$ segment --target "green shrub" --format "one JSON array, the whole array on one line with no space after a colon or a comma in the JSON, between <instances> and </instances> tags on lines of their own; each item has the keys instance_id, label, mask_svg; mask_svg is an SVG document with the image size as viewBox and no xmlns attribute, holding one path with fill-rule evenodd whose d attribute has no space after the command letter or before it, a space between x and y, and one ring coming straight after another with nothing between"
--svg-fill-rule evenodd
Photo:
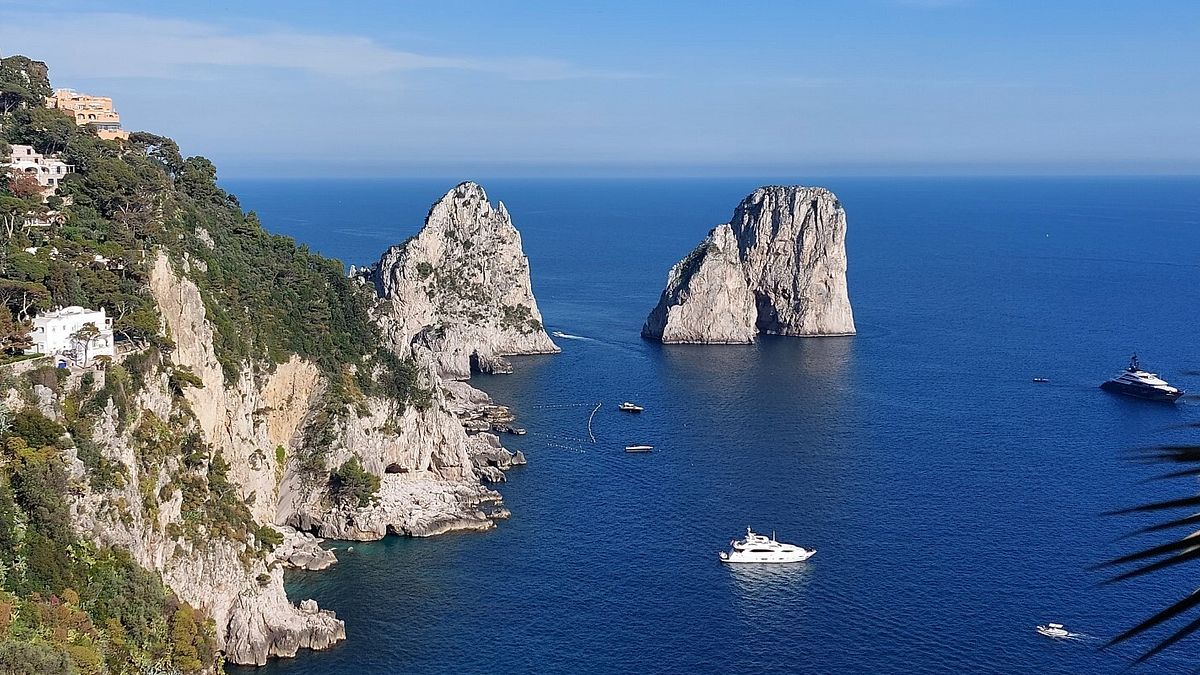
<instances>
[{"instance_id":1,"label":"green shrub","mask_svg":"<svg viewBox=\"0 0 1200 675\"><path fill-rule=\"evenodd\" d=\"M376 495L380 487L380 478L366 471L363 467L358 457L354 456L330 474L329 484L331 495L340 503L362 507L368 506L375 501Z\"/></svg>"},{"instance_id":2,"label":"green shrub","mask_svg":"<svg viewBox=\"0 0 1200 675\"><path fill-rule=\"evenodd\" d=\"M256 539L269 550L274 548L283 543L284 538L283 534L268 525L260 525L255 532Z\"/></svg>"},{"instance_id":3,"label":"green shrub","mask_svg":"<svg viewBox=\"0 0 1200 675\"><path fill-rule=\"evenodd\" d=\"M169 372L168 379L169 387L174 394L182 397L184 388L188 387L199 388L203 388L204 385L202 380L188 368L184 367L176 367Z\"/></svg>"},{"instance_id":4,"label":"green shrub","mask_svg":"<svg viewBox=\"0 0 1200 675\"><path fill-rule=\"evenodd\" d=\"M64 426L46 417L34 408L25 408L14 416L9 434L23 438L29 447L36 448L51 446L65 433Z\"/></svg>"},{"instance_id":5,"label":"green shrub","mask_svg":"<svg viewBox=\"0 0 1200 675\"><path fill-rule=\"evenodd\" d=\"M46 644L7 640L0 643L0 673L10 673L15 675L25 673L44 675L74 675L78 672L72 665L65 651Z\"/></svg>"}]
</instances>

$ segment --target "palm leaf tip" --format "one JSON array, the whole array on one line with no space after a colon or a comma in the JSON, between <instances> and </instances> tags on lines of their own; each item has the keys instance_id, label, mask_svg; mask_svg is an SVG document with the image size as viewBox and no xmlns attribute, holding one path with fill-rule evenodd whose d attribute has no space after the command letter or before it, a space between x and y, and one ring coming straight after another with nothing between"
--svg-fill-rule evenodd
<instances>
[{"instance_id":1,"label":"palm leaf tip","mask_svg":"<svg viewBox=\"0 0 1200 675\"><path fill-rule=\"evenodd\" d=\"M1193 592L1187 596L1131 628L1117 635L1104 644L1102 648L1106 649L1120 643L1145 631L1190 610L1200 604L1200 590Z\"/></svg>"},{"instance_id":2,"label":"palm leaf tip","mask_svg":"<svg viewBox=\"0 0 1200 675\"><path fill-rule=\"evenodd\" d=\"M1200 629L1200 617L1190 622L1182 628L1137 658L1135 663L1143 663L1159 653Z\"/></svg>"},{"instance_id":3,"label":"palm leaf tip","mask_svg":"<svg viewBox=\"0 0 1200 675\"><path fill-rule=\"evenodd\" d=\"M1096 569L1100 569L1123 564L1134 561L1158 556L1182 550L1200 547L1199 533L1194 533L1173 541L1119 557L1096 566Z\"/></svg>"},{"instance_id":4,"label":"palm leaf tip","mask_svg":"<svg viewBox=\"0 0 1200 675\"><path fill-rule=\"evenodd\" d=\"M1135 569L1117 576L1104 582L1105 585L1127 580L1141 576L1183 563L1193 561L1200 557L1200 547L1193 546L1185 552L1179 554Z\"/></svg>"},{"instance_id":5,"label":"palm leaf tip","mask_svg":"<svg viewBox=\"0 0 1200 675\"><path fill-rule=\"evenodd\" d=\"M1124 515L1135 513L1196 506L1200 506L1200 495L1184 498L1180 498L1147 504L1106 512L1103 515L1107 516Z\"/></svg>"}]
</instances>

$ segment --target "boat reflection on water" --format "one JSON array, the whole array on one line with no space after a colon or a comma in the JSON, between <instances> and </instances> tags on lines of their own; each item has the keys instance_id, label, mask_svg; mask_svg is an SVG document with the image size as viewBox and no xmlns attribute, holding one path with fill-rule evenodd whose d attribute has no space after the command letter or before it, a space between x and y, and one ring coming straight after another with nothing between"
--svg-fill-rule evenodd
<instances>
[{"instance_id":1,"label":"boat reflection on water","mask_svg":"<svg viewBox=\"0 0 1200 675\"><path fill-rule=\"evenodd\" d=\"M815 563L811 561L805 563L777 565L724 565L722 570L729 581L730 599L729 603L737 623L746 630L759 631L763 626L776 626L782 617L788 617L787 622L796 630L810 606L814 606L817 589L811 588L814 578Z\"/></svg>"},{"instance_id":2,"label":"boat reflection on water","mask_svg":"<svg viewBox=\"0 0 1200 675\"><path fill-rule=\"evenodd\" d=\"M818 426L826 426L830 411L836 410L844 414L853 391L854 347L856 337L827 337L815 338L760 336L755 345L663 345L651 353L667 396L687 400L698 406L707 406L716 413L743 410L748 399L767 404L778 402L794 423L809 421ZM764 398L763 392L772 392L771 396Z\"/></svg>"},{"instance_id":3,"label":"boat reflection on water","mask_svg":"<svg viewBox=\"0 0 1200 675\"><path fill-rule=\"evenodd\" d=\"M803 600L808 588L814 579L814 569L816 563L809 561L804 563L788 564L749 564L725 566L736 598L758 607L768 604L794 606L797 601Z\"/></svg>"}]
</instances>

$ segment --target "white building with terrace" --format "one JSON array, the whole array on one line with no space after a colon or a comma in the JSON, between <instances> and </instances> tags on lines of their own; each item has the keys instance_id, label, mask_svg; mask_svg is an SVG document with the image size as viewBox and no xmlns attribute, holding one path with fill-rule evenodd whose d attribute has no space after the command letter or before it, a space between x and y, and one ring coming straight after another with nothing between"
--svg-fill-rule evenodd
<instances>
[{"instance_id":1,"label":"white building with terrace","mask_svg":"<svg viewBox=\"0 0 1200 675\"><path fill-rule=\"evenodd\" d=\"M85 365L98 356L115 357L112 320L103 309L91 310L76 305L38 314L34 319L31 334L33 345L25 353L71 356ZM82 340L78 333L87 323L93 325L97 330L90 341Z\"/></svg>"},{"instance_id":2,"label":"white building with terrace","mask_svg":"<svg viewBox=\"0 0 1200 675\"><path fill-rule=\"evenodd\" d=\"M69 174L74 172L74 167L55 158L45 156L35 151L33 146L14 144L12 150L8 165L14 175L27 175L33 177L42 189L43 199L53 195L63 179Z\"/></svg>"}]
</instances>

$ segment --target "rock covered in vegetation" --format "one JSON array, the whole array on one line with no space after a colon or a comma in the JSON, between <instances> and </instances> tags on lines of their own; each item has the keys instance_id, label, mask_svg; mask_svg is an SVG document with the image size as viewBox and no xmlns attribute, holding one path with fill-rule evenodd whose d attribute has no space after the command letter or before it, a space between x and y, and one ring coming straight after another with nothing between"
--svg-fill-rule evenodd
<instances>
[{"instance_id":1,"label":"rock covered in vegetation","mask_svg":"<svg viewBox=\"0 0 1200 675\"><path fill-rule=\"evenodd\" d=\"M469 379L471 372L512 372L505 355L554 353L559 350L546 333L532 292L528 260L523 251L520 237L503 203L493 207L482 187L467 181L452 189L432 206L421 231L407 242L390 248L377 263L361 273L374 283L381 297L390 302L391 310L382 321L396 347L403 353L415 342L434 353L440 376L457 379Z\"/></svg>"},{"instance_id":2,"label":"rock covered in vegetation","mask_svg":"<svg viewBox=\"0 0 1200 675\"><path fill-rule=\"evenodd\" d=\"M845 247L846 220L844 209L832 192L819 187L773 186L758 188L738 205L730 222L716 227L698 247L671 269L665 289L642 329L642 336L668 343L752 343L758 334L801 336L852 335L855 329L846 282L847 261Z\"/></svg>"},{"instance_id":3,"label":"rock covered in vegetation","mask_svg":"<svg viewBox=\"0 0 1200 675\"><path fill-rule=\"evenodd\" d=\"M493 526L486 515L480 516L479 504L499 500L499 495L482 487L471 458L484 441L467 433L458 417L448 409L445 393L435 386L429 409L410 408L400 413L390 412L378 402L366 403L363 416L348 417L326 459L330 466L340 466L356 457L366 473L380 477L379 489L369 502L329 500L323 485L315 485L300 472L286 474L280 488L279 515L300 529L315 531L321 537L352 540L377 540L389 534L420 536L452 530L483 530Z\"/></svg>"},{"instance_id":4,"label":"rock covered in vegetation","mask_svg":"<svg viewBox=\"0 0 1200 675\"><path fill-rule=\"evenodd\" d=\"M506 213L467 190L431 211L429 235L415 249L446 270L421 307L392 306L379 321L398 329L382 340L370 311L379 303L375 289L345 277L341 263L310 253L287 238L270 235L216 184L216 168L202 157L183 158L172 140L139 131L123 142L106 142L41 103L49 85L36 61L0 59L0 131L5 139L61 154L78 169L62 184L64 228L17 228L3 250L10 263L0 278L8 302L0 310L10 333L20 330L26 301L106 307L122 340L117 357L85 371L17 364L1 397L17 421L0 435L0 511L15 512L30 522L0 518L0 556L7 591L19 582L24 603L73 594L70 585L95 594L118 588L116 595L84 597L98 632L94 644L105 659L140 618L179 610L152 629L161 633L136 658L182 672L210 671L222 649L231 663L263 663L267 658L327 647L346 635L342 622L310 601L290 604L281 581L284 566L319 569L335 562L309 532L350 539L380 538L389 532L418 536L488 528L507 515L498 494L482 485L512 463L494 435L467 433L463 421L499 414L486 395L462 383L448 396L441 372L464 377L473 357L481 369L502 370L504 354L557 350L545 335L529 290L528 267ZM37 501L25 503L2 488L14 479L38 482ZM62 644L46 653L71 660ZM120 265L96 266L98 253ZM16 565L35 553L39 564ZM136 586L135 601L122 596Z\"/></svg>"},{"instance_id":5,"label":"rock covered in vegetation","mask_svg":"<svg viewBox=\"0 0 1200 675\"><path fill-rule=\"evenodd\" d=\"M427 406L398 406L396 402L378 397L363 397L351 414L321 421L319 448L306 447L306 424L312 424L323 391L330 385L313 364L296 357L276 366L272 372L255 374L248 366L234 381L226 383L210 337L212 332L198 286L160 257L152 269L150 286L174 342L170 364L198 375L203 386L184 388L181 395L188 403L206 440L224 453L229 466L230 481L258 521L290 525L333 539L374 540L392 533L424 537L452 530L483 530L492 527L492 519L479 505L500 500L500 495L481 486L471 455L492 446L483 438L468 435L435 374L431 355L418 349L413 356L426 367L414 375L429 392ZM303 465L314 458L318 449L320 466L331 469L353 462L368 475L383 477L377 497L371 504L340 503L330 495L326 471L315 474ZM222 612L218 624L272 627L272 622L289 618L285 606L273 600L275 609L248 619L237 615L239 604L233 604L227 619ZM225 593L225 589L200 587L189 598L199 605L214 607L228 602L226 593L219 600L204 593ZM255 629L243 636L245 654L275 653L270 646L254 643L258 636L275 634ZM460 395L466 388L476 392L455 404L485 406L492 403L487 396L463 383L454 383ZM144 400L154 409L167 405Z\"/></svg>"}]
</instances>

